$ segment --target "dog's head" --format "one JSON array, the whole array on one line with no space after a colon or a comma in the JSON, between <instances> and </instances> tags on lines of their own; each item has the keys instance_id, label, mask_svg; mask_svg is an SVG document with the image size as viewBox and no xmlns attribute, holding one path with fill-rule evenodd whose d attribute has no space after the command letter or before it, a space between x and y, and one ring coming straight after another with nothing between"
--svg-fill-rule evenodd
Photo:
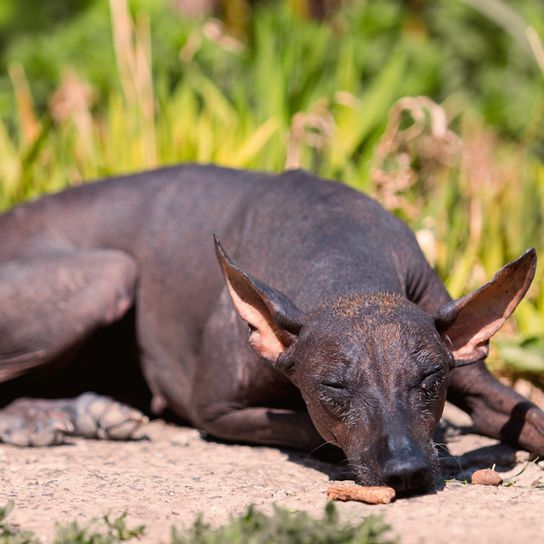
<instances>
[{"instance_id":1,"label":"dog's head","mask_svg":"<svg viewBox=\"0 0 544 544\"><path fill-rule=\"evenodd\" d=\"M429 487L434 480L435 452L432 436L443 410L451 369L484 359L487 355L489 339L503 324L526 293L534 274L537 257L532 249L499 271L493 280L477 290L442 307L436 316L430 316L400 295L388 293L359 294L336 298L307 313L301 312L288 297L239 269L216 240L217 253L231 298L238 313L249 325L249 343L258 355L288 377L299 389L315 426L323 438L343 450L360 482L367 485L389 485L401 492L421 491Z\"/></svg>"}]
</instances>

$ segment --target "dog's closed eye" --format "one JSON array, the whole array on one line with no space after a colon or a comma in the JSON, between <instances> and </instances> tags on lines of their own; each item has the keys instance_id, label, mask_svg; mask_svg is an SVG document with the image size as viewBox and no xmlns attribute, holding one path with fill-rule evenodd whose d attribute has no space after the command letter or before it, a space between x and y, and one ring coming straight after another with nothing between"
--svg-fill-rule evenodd
<instances>
[{"instance_id":1,"label":"dog's closed eye","mask_svg":"<svg viewBox=\"0 0 544 544\"><path fill-rule=\"evenodd\" d=\"M320 385L332 390L338 391L342 391L346 389L346 385L341 381L331 380L325 380L320 382Z\"/></svg>"}]
</instances>

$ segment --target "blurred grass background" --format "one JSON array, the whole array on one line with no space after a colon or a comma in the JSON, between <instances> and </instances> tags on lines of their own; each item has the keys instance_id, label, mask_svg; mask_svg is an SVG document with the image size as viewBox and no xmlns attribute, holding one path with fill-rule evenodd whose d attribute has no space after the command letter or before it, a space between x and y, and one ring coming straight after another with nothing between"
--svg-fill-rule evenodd
<instances>
[{"instance_id":1,"label":"blurred grass background","mask_svg":"<svg viewBox=\"0 0 544 544\"><path fill-rule=\"evenodd\" d=\"M278 171L299 166L373 194L387 208L408 222L453 296L459 296L489 279L498 268L533 245L544 257L544 4L539 0L260 0L75 0L60 2L53 0L0 0L0 210L20 201L90 179L182 161L213 162L230 166ZM525 377L544 386L544 267L540 265L530 295L496 343L491 362L495 370L514 379Z\"/></svg>"}]
</instances>

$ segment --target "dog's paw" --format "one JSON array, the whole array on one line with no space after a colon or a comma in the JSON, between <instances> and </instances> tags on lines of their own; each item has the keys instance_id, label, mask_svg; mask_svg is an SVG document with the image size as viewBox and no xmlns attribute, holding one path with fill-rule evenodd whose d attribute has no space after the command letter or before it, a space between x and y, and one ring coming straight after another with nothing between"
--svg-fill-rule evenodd
<instances>
[{"instance_id":1,"label":"dog's paw","mask_svg":"<svg viewBox=\"0 0 544 544\"><path fill-rule=\"evenodd\" d=\"M16 446L25 447L43 447L64 444L66 435L73 433L73 426L68 417L63 414L57 414L53 416L45 413L29 413L13 414L0 412L0 442Z\"/></svg>"},{"instance_id":2,"label":"dog's paw","mask_svg":"<svg viewBox=\"0 0 544 544\"><path fill-rule=\"evenodd\" d=\"M148 418L139 411L128 406L117 402L110 398L92 393L86 393L76 398L73 422L75 434L90 438L97 438L111 440L127 440L135 438L141 426L148 422Z\"/></svg>"}]
</instances>

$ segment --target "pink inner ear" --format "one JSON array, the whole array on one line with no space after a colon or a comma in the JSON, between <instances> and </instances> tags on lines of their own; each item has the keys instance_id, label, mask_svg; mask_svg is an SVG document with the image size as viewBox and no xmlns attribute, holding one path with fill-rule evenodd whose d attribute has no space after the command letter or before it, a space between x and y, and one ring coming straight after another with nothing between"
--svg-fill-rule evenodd
<instances>
[{"instance_id":1,"label":"pink inner ear","mask_svg":"<svg viewBox=\"0 0 544 544\"><path fill-rule=\"evenodd\" d=\"M452 354L456 360L474 360L485 358L488 353L488 341L502 326L515 309L525 294L533 278L536 258L532 252L526 252L523 256L501 269L492 281L455 302L457 313L455 320L445 331L452 342Z\"/></svg>"},{"instance_id":2,"label":"pink inner ear","mask_svg":"<svg viewBox=\"0 0 544 544\"><path fill-rule=\"evenodd\" d=\"M488 342L493 333L485 328L478 333L464 342L461 341L457 342L458 346L453 345L452 354L455 360L459 360L463 361L483 359L483 358L487 357L489 351Z\"/></svg>"},{"instance_id":3,"label":"pink inner ear","mask_svg":"<svg viewBox=\"0 0 544 544\"><path fill-rule=\"evenodd\" d=\"M452 353L456 359L465 359L473 357L475 352L479 352L477 357L486 356L488 351L487 342L502 326L514 310L521 298L516 296L512 298L503 296L494 296L495 286L491 286L479 293L461 309L455 321L448 331L448 335L452 341Z\"/></svg>"},{"instance_id":4,"label":"pink inner ear","mask_svg":"<svg viewBox=\"0 0 544 544\"><path fill-rule=\"evenodd\" d=\"M235 306L240 316L255 329L250 335L249 341L253 348L263 357L275 361L279 355L285 351L286 347L280 340L271 324L270 314L266 308L261 311L251 304L245 301L238 295L229 282L227 282L227 288Z\"/></svg>"}]
</instances>

